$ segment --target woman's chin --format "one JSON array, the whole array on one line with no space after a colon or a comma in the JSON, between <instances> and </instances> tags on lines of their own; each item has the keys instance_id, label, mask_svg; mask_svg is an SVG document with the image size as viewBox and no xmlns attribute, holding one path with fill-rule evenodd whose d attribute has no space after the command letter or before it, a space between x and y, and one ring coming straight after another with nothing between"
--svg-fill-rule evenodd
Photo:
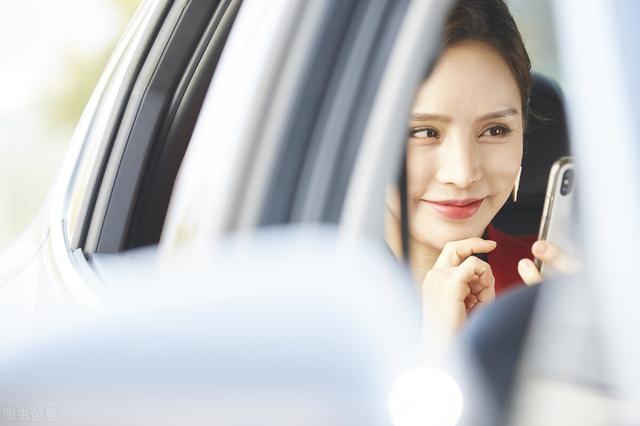
<instances>
[{"instance_id":1,"label":"woman's chin","mask_svg":"<svg viewBox=\"0 0 640 426\"><path fill-rule=\"evenodd\" d=\"M445 223L440 223L422 227L419 231L413 233L421 243L426 244L439 250L441 250L447 242L462 240L474 237L482 237L487 224L483 222L473 221L474 222L453 224ZM425 232L425 229L431 230L431 232Z\"/></svg>"}]
</instances>

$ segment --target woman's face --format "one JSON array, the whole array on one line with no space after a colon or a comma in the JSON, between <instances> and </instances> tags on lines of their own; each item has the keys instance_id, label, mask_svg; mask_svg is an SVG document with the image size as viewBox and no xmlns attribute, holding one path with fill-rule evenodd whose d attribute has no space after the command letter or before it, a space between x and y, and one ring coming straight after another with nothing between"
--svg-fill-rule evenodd
<instances>
[{"instance_id":1,"label":"woman's face","mask_svg":"<svg viewBox=\"0 0 640 426\"><path fill-rule=\"evenodd\" d=\"M420 87L412 112L407 152L409 209L412 238L440 250L446 242L482 235L485 228L508 198L514 186L521 162L523 150L523 125L520 93L515 79L508 65L498 52L488 45L475 42L468 42L451 47L444 51L432 74Z\"/></svg>"}]
</instances>

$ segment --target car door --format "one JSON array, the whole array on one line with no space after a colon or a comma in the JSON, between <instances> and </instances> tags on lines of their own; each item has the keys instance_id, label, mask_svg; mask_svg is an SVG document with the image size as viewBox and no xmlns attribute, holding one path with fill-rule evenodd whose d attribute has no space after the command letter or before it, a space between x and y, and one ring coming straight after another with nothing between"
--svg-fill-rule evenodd
<instances>
[{"instance_id":1,"label":"car door","mask_svg":"<svg viewBox=\"0 0 640 426\"><path fill-rule=\"evenodd\" d=\"M20 296L19 305L29 306L28 316L51 317L55 306L66 306L83 311L103 311L118 295L99 275L103 272L97 265L101 255L116 255L128 249L157 243L177 170L190 139L194 123L206 92L203 88L209 84L241 3L237 0L149 0L142 3L114 52L78 124L62 169L35 228L42 237L30 254L8 268L5 288L31 288L29 295Z\"/></svg>"}]
</instances>

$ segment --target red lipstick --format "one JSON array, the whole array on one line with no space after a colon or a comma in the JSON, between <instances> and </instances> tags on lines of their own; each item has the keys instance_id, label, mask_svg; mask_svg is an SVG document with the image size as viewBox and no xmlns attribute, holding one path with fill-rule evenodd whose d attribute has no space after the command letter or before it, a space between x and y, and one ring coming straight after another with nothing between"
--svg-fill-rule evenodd
<instances>
[{"instance_id":1,"label":"red lipstick","mask_svg":"<svg viewBox=\"0 0 640 426\"><path fill-rule=\"evenodd\" d=\"M450 200L435 201L423 200L440 215L449 220L463 220L472 217L480 208L485 198L480 199Z\"/></svg>"}]
</instances>

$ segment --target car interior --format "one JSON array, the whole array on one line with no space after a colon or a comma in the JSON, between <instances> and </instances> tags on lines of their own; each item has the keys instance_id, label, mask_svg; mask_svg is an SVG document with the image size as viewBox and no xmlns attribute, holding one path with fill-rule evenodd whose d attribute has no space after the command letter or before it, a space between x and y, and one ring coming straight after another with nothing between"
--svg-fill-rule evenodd
<instances>
[{"instance_id":1,"label":"car interior","mask_svg":"<svg viewBox=\"0 0 640 426\"><path fill-rule=\"evenodd\" d=\"M498 228L512 235L537 235L543 208L549 172L553 163L560 158L569 155L570 151L563 97L560 86L550 78L540 73L533 73L533 80L529 106L530 111L525 136L525 143L522 165L522 172L517 203L510 199L494 219L492 223Z\"/></svg>"}]
</instances>

